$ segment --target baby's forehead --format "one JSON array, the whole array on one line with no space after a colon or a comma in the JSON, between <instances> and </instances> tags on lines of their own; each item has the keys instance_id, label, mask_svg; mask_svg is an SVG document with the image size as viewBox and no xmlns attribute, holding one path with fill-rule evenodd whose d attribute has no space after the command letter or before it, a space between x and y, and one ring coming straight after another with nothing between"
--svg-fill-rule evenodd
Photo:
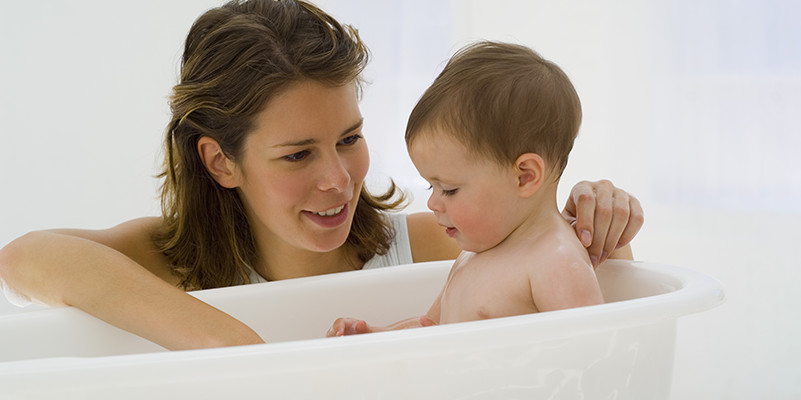
<instances>
[{"instance_id":1,"label":"baby's forehead","mask_svg":"<svg viewBox=\"0 0 801 400\"><path fill-rule=\"evenodd\" d=\"M432 147L439 148L443 151L472 153L474 151L464 138L453 132L453 130L438 126L432 125L428 125L419 129L407 142L408 149L426 147Z\"/></svg>"},{"instance_id":2,"label":"baby's forehead","mask_svg":"<svg viewBox=\"0 0 801 400\"><path fill-rule=\"evenodd\" d=\"M414 136L407 146L410 155L414 158L416 152L424 152L429 154L436 153L453 155L457 154L461 154L464 159L468 160L472 163L487 164L499 167L506 167L513 165L514 161L502 160L494 154L488 149L484 149L466 142L463 138L458 135L453 134L446 130L438 129L427 129Z\"/></svg>"}]
</instances>

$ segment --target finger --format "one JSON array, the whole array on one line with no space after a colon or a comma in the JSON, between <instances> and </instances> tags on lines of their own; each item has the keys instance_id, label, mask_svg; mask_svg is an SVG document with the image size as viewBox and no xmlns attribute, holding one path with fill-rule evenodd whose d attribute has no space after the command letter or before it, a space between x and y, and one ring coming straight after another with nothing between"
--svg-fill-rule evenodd
<instances>
[{"instance_id":1,"label":"finger","mask_svg":"<svg viewBox=\"0 0 801 400\"><path fill-rule=\"evenodd\" d=\"M327 338L328 337L334 337L341 336L345 333L341 327L336 327L338 326L334 325L330 327L326 333Z\"/></svg>"},{"instance_id":2,"label":"finger","mask_svg":"<svg viewBox=\"0 0 801 400\"><path fill-rule=\"evenodd\" d=\"M360 334L369 333L369 329L367 323L363 320L359 320L352 326L354 326L354 330L356 334Z\"/></svg>"},{"instance_id":3,"label":"finger","mask_svg":"<svg viewBox=\"0 0 801 400\"><path fill-rule=\"evenodd\" d=\"M599 261L599 263L604 262L613 251L618 248L618 244L621 236L625 228L629 223L630 211L630 199L626 192L618 191L613 200L612 218Z\"/></svg>"},{"instance_id":4,"label":"finger","mask_svg":"<svg viewBox=\"0 0 801 400\"><path fill-rule=\"evenodd\" d=\"M336 333L338 328L337 327L340 323L341 318L337 318L331 326L326 332L326 336L328 337L332 337L336 336Z\"/></svg>"},{"instance_id":5,"label":"finger","mask_svg":"<svg viewBox=\"0 0 801 400\"><path fill-rule=\"evenodd\" d=\"M638 199L630 195L629 200L629 206L630 210L628 222L619 239L616 248L622 247L630 243L644 224L644 212Z\"/></svg>"},{"instance_id":6,"label":"finger","mask_svg":"<svg viewBox=\"0 0 801 400\"><path fill-rule=\"evenodd\" d=\"M355 319L349 318L341 318L336 319L329 330L331 332L331 336L337 336L337 337L351 334L351 328L354 324Z\"/></svg>"},{"instance_id":7,"label":"finger","mask_svg":"<svg viewBox=\"0 0 801 400\"><path fill-rule=\"evenodd\" d=\"M349 335L353 335L358 333L357 330L358 321L350 320L348 321L347 322L346 327L344 330L344 334Z\"/></svg>"},{"instance_id":8,"label":"finger","mask_svg":"<svg viewBox=\"0 0 801 400\"><path fill-rule=\"evenodd\" d=\"M592 243L595 229L593 221L594 221L596 209L596 194L590 185L577 185L571 194L571 198L574 208L573 213L576 217L575 228L578 236L580 240L585 247L589 247ZM570 204L570 200L566 206L566 212Z\"/></svg>"},{"instance_id":9,"label":"finger","mask_svg":"<svg viewBox=\"0 0 801 400\"><path fill-rule=\"evenodd\" d=\"M426 327L436 325L436 323L430 318L426 315L422 315L419 320L421 325L421 326Z\"/></svg>"},{"instance_id":10,"label":"finger","mask_svg":"<svg viewBox=\"0 0 801 400\"><path fill-rule=\"evenodd\" d=\"M576 203L574 199L574 193L582 183L580 183L572 189L570 194L567 199L562 215L567 219L575 219L576 211Z\"/></svg>"},{"instance_id":11,"label":"finger","mask_svg":"<svg viewBox=\"0 0 801 400\"><path fill-rule=\"evenodd\" d=\"M592 242L588 249L591 261L594 267L597 267L601 260L612 219L612 212L614 201L611 191L600 190L596 193L594 217L594 228Z\"/></svg>"}]
</instances>

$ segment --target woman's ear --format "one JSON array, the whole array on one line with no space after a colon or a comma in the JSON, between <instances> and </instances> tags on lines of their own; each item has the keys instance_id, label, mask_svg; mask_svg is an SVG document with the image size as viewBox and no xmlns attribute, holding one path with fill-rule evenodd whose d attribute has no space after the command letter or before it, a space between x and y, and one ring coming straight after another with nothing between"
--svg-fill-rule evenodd
<instances>
[{"instance_id":1,"label":"woman's ear","mask_svg":"<svg viewBox=\"0 0 801 400\"><path fill-rule=\"evenodd\" d=\"M239 173L238 166L225 155L222 150L217 141L207 136L203 136L198 140L197 149L199 156L205 167L218 184L226 188L231 189L239 186Z\"/></svg>"},{"instance_id":2,"label":"woman's ear","mask_svg":"<svg viewBox=\"0 0 801 400\"><path fill-rule=\"evenodd\" d=\"M545 179L545 162L539 155L532 153L525 153L517 158L514 165L517 176L518 189L520 194L525 197L532 196L541 187Z\"/></svg>"}]
</instances>

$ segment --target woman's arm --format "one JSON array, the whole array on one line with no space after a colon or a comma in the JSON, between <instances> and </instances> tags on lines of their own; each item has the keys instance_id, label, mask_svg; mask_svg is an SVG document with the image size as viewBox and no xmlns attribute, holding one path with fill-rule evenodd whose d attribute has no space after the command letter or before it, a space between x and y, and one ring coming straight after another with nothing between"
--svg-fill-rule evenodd
<instances>
[{"instance_id":1,"label":"woman's arm","mask_svg":"<svg viewBox=\"0 0 801 400\"><path fill-rule=\"evenodd\" d=\"M150 235L159 220L150 218L130 221L105 231L64 230L33 232L23 236L10 243L0 251L0 277L10 286L20 293L52 306L74 306L111 324L143 337L172 350L258 343L264 342L257 334L243 323L186 293L175 286L177 279L170 274L166 260L151 242Z\"/></svg>"}]
</instances>

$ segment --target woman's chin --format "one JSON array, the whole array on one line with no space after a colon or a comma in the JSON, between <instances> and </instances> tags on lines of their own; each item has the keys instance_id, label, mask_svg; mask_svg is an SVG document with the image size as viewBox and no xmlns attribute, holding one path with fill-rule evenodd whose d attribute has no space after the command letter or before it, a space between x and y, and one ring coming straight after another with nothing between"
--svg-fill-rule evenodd
<instances>
[{"instance_id":1,"label":"woman's chin","mask_svg":"<svg viewBox=\"0 0 801 400\"><path fill-rule=\"evenodd\" d=\"M328 252L336 250L345 244L349 236L350 228L350 223L345 224L345 226L339 228L334 231L329 231L317 236L313 241L313 246L316 252Z\"/></svg>"}]
</instances>

